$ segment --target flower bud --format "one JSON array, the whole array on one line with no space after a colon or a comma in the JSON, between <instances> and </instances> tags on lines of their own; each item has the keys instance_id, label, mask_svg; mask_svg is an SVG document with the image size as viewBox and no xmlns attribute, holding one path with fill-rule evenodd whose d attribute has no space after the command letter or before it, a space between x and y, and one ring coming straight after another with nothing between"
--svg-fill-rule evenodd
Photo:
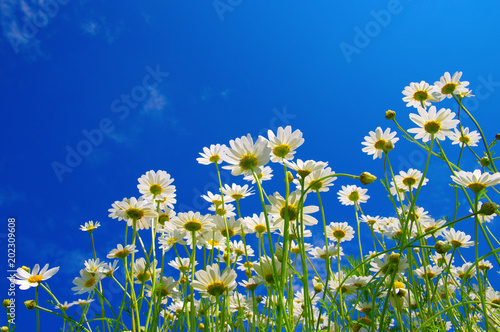
<instances>
[{"instance_id":1,"label":"flower bud","mask_svg":"<svg viewBox=\"0 0 500 332\"><path fill-rule=\"evenodd\" d=\"M203 323L200 323L198 327L199 330L204 330L205 327Z\"/></svg>"},{"instance_id":2,"label":"flower bud","mask_svg":"<svg viewBox=\"0 0 500 332\"><path fill-rule=\"evenodd\" d=\"M10 306L11 305L11 301L9 299L5 299L4 301L3 299L2 306L6 308Z\"/></svg>"},{"instance_id":3,"label":"flower bud","mask_svg":"<svg viewBox=\"0 0 500 332\"><path fill-rule=\"evenodd\" d=\"M394 143L393 145L392 141L387 141L384 145L382 149L385 153L386 153L392 150L393 148L394 150Z\"/></svg>"},{"instance_id":4,"label":"flower bud","mask_svg":"<svg viewBox=\"0 0 500 332\"><path fill-rule=\"evenodd\" d=\"M294 179L294 178L291 172L289 171L287 171L288 183L292 183Z\"/></svg>"},{"instance_id":5,"label":"flower bud","mask_svg":"<svg viewBox=\"0 0 500 332\"><path fill-rule=\"evenodd\" d=\"M320 281L316 279L318 278L314 278L313 280L313 284L315 293L320 293L323 289L323 284L319 282Z\"/></svg>"},{"instance_id":6,"label":"flower bud","mask_svg":"<svg viewBox=\"0 0 500 332\"><path fill-rule=\"evenodd\" d=\"M496 134L495 137L496 140L500 140L500 134Z\"/></svg>"},{"instance_id":7,"label":"flower bud","mask_svg":"<svg viewBox=\"0 0 500 332\"><path fill-rule=\"evenodd\" d=\"M392 111L393 110L388 110L385 115L385 118L388 120L394 120L396 115L396 112Z\"/></svg>"},{"instance_id":8,"label":"flower bud","mask_svg":"<svg viewBox=\"0 0 500 332\"><path fill-rule=\"evenodd\" d=\"M453 246L450 244L446 242L441 241L437 241L435 245L436 252L442 255L449 251L453 249Z\"/></svg>"},{"instance_id":9,"label":"flower bud","mask_svg":"<svg viewBox=\"0 0 500 332\"><path fill-rule=\"evenodd\" d=\"M484 157L483 157L479 160L481 166L486 167L490 166L491 163L489 158L486 156Z\"/></svg>"},{"instance_id":10,"label":"flower bud","mask_svg":"<svg viewBox=\"0 0 500 332\"><path fill-rule=\"evenodd\" d=\"M373 182L377 179L377 177L373 175L368 172L363 172L359 177L360 181L363 185L367 185Z\"/></svg>"},{"instance_id":11,"label":"flower bud","mask_svg":"<svg viewBox=\"0 0 500 332\"><path fill-rule=\"evenodd\" d=\"M36 305L36 302L33 300L27 300L29 301L25 301L24 303L27 309L30 310L35 309Z\"/></svg>"},{"instance_id":12,"label":"flower bud","mask_svg":"<svg viewBox=\"0 0 500 332\"><path fill-rule=\"evenodd\" d=\"M260 295L256 297L256 301L257 303L261 303L262 301L262 296Z\"/></svg>"},{"instance_id":13,"label":"flower bud","mask_svg":"<svg viewBox=\"0 0 500 332\"><path fill-rule=\"evenodd\" d=\"M480 210L479 211L480 214L488 216L493 214L497 211L499 207L498 205L494 203L487 202L482 205Z\"/></svg>"},{"instance_id":14,"label":"flower bud","mask_svg":"<svg viewBox=\"0 0 500 332\"><path fill-rule=\"evenodd\" d=\"M9 332L9 328L7 326L4 326L0 327L0 332Z\"/></svg>"}]
</instances>

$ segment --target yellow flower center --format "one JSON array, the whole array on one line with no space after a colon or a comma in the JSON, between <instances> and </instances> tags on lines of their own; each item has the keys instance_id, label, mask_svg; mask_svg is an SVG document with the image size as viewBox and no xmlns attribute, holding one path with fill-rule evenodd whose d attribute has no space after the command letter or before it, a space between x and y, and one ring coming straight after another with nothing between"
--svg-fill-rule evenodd
<instances>
[{"instance_id":1,"label":"yellow flower center","mask_svg":"<svg viewBox=\"0 0 500 332\"><path fill-rule=\"evenodd\" d=\"M323 185L322 181L318 180L315 180L310 183L310 188L313 190L318 190L322 188L323 186Z\"/></svg>"},{"instance_id":2,"label":"yellow flower center","mask_svg":"<svg viewBox=\"0 0 500 332\"><path fill-rule=\"evenodd\" d=\"M264 225L260 224L254 227L254 230L258 233L264 233L267 229L268 228Z\"/></svg>"},{"instance_id":3,"label":"yellow flower center","mask_svg":"<svg viewBox=\"0 0 500 332\"><path fill-rule=\"evenodd\" d=\"M375 142L374 147L379 150L382 150L383 149L385 144L386 144L386 140L382 139L380 139Z\"/></svg>"},{"instance_id":4,"label":"yellow flower center","mask_svg":"<svg viewBox=\"0 0 500 332\"><path fill-rule=\"evenodd\" d=\"M356 191L354 191L348 195L348 199L351 201L355 202L359 200L360 196L358 192Z\"/></svg>"},{"instance_id":5,"label":"yellow flower center","mask_svg":"<svg viewBox=\"0 0 500 332\"><path fill-rule=\"evenodd\" d=\"M287 212L289 221L293 221L296 220L297 216L297 208L293 205L288 204L287 208L286 210L284 205L280 210L280 214L281 218L285 219L285 213Z\"/></svg>"},{"instance_id":6,"label":"yellow flower center","mask_svg":"<svg viewBox=\"0 0 500 332\"><path fill-rule=\"evenodd\" d=\"M42 275L34 275L28 278L28 282L33 283L40 283L43 279Z\"/></svg>"},{"instance_id":7,"label":"yellow flower center","mask_svg":"<svg viewBox=\"0 0 500 332\"><path fill-rule=\"evenodd\" d=\"M481 183L472 183L468 185L467 184L467 188L471 189L476 194L480 192L487 187L483 184Z\"/></svg>"},{"instance_id":8,"label":"yellow flower center","mask_svg":"<svg viewBox=\"0 0 500 332\"><path fill-rule=\"evenodd\" d=\"M209 159L209 161L213 163L217 163L220 159L220 156L216 154L212 155Z\"/></svg>"},{"instance_id":9,"label":"yellow flower center","mask_svg":"<svg viewBox=\"0 0 500 332\"><path fill-rule=\"evenodd\" d=\"M441 92L444 94L450 94L454 92L457 86L457 84L453 83L448 83L442 87Z\"/></svg>"},{"instance_id":10,"label":"yellow flower center","mask_svg":"<svg viewBox=\"0 0 500 332\"><path fill-rule=\"evenodd\" d=\"M405 287L403 283L398 281L394 282L394 288L397 289L405 289Z\"/></svg>"},{"instance_id":11,"label":"yellow flower center","mask_svg":"<svg viewBox=\"0 0 500 332\"><path fill-rule=\"evenodd\" d=\"M423 90L418 90L414 93L413 98L416 100L422 102L428 99L429 97L427 91Z\"/></svg>"},{"instance_id":12,"label":"yellow flower center","mask_svg":"<svg viewBox=\"0 0 500 332\"><path fill-rule=\"evenodd\" d=\"M458 248L462 246L462 242L455 240L451 240L450 243L454 248Z\"/></svg>"},{"instance_id":13,"label":"yellow flower center","mask_svg":"<svg viewBox=\"0 0 500 332\"><path fill-rule=\"evenodd\" d=\"M196 220L191 220L185 223L184 226L185 229L190 232L194 232L199 231L202 227L203 226L199 221L199 219L194 219Z\"/></svg>"},{"instance_id":14,"label":"yellow flower center","mask_svg":"<svg viewBox=\"0 0 500 332\"><path fill-rule=\"evenodd\" d=\"M333 235L336 239L340 240L344 238L346 235L345 231L341 229L337 229L333 231Z\"/></svg>"},{"instance_id":15,"label":"yellow flower center","mask_svg":"<svg viewBox=\"0 0 500 332\"><path fill-rule=\"evenodd\" d=\"M233 229L229 228L228 227L228 232L227 234L226 229L224 229L220 230L221 235L225 236L223 237L228 237L227 235L228 233L230 238L231 237L235 235L235 231Z\"/></svg>"},{"instance_id":16,"label":"yellow flower center","mask_svg":"<svg viewBox=\"0 0 500 332\"><path fill-rule=\"evenodd\" d=\"M417 181L418 180L413 177L407 177L403 179L402 182L404 185L410 187L415 185Z\"/></svg>"},{"instance_id":17,"label":"yellow flower center","mask_svg":"<svg viewBox=\"0 0 500 332\"><path fill-rule=\"evenodd\" d=\"M128 256L131 253L126 249L121 250L117 251L114 255L114 257L122 259Z\"/></svg>"},{"instance_id":18,"label":"yellow flower center","mask_svg":"<svg viewBox=\"0 0 500 332\"><path fill-rule=\"evenodd\" d=\"M434 272L430 271L428 271L425 276L426 277L429 279L431 279L437 276L436 275Z\"/></svg>"},{"instance_id":19,"label":"yellow flower center","mask_svg":"<svg viewBox=\"0 0 500 332\"><path fill-rule=\"evenodd\" d=\"M175 237L171 237L173 238L169 238L167 241L167 245L168 244L173 246L176 242L177 244L177 240L179 240Z\"/></svg>"},{"instance_id":20,"label":"yellow flower center","mask_svg":"<svg viewBox=\"0 0 500 332\"><path fill-rule=\"evenodd\" d=\"M151 275L148 271L143 271L145 272L139 272L136 277L139 281L143 282L143 283L150 279Z\"/></svg>"},{"instance_id":21,"label":"yellow flower center","mask_svg":"<svg viewBox=\"0 0 500 332\"><path fill-rule=\"evenodd\" d=\"M213 296L219 296L225 293L226 288L222 281L215 281L213 282L207 286L207 293Z\"/></svg>"},{"instance_id":22,"label":"yellow flower center","mask_svg":"<svg viewBox=\"0 0 500 332\"><path fill-rule=\"evenodd\" d=\"M255 168L258 164L258 159L252 154L246 154L248 155L244 155L241 159L239 165L243 170L250 170Z\"/></svg>"},{"instance_id":23,"label":"yellow flower center","mask_svg":"<svg viewBox=\"0 0 500 332\"><path fill-rule=\"evenodd\" d=\"M161 193L163 190L163 189L160 185L156 184L150 186L150 191L153 195L157 195Z\"/></svg>"},{"instance_id":24,"label":"yellow flower center","mask_svg":"<svg viewBox=\"0 0 500 332\"><path fill-rule=\"evenodd\" d=\"M459 139L460 142L466 144L468 144L470 142L470 138L466 136L461 136Z\"/></svg>"},{"instance_id":25,"label":"yellow flower center","mask_svg":"<svg viewBox=\"0 0 500 332\"><path fill-rule=\"evenodd\" d=\"M432 134L439 132L441 125L439 122L435 121L429 121L424 124L424 129L425 129L427 133Z\"/></svg>"},{"instance_id":26,"label":"yellow flower center","mask_svg":"<svg viewBox=\"0 0 500 332\"><path fill-rule=\"evenodd\" d=\"M234 194L232 194L231 197L237 201L245 196L241 195L243 194L236 193Z\"/></svg>"},{"instance_id":27,"label":"yellow flower center","mask_svg":"<svg viewBox=\"0 0 500 332\"><path fill-rule=\"evenodd\" d=\"M285 144L281 144L273 148L273 154L278 157L283 158L290 152L291 148L289 145Z\"/></svg>"},{"instance_id":28,"label":"yellow flower center","mask_svg":"<svg viewBox=\"0 0 500 332\"><path fill-rule=\"evenodd\" d=\"M130 209L126 210L126 214L128 218L137 220L141 219L144 215L144 211L140 209L134 208L128 208Z\"/></svg>"},{"instance_id":29,"label":"yellow flower center","mask_svg":"<svg viewBox=\"0 0 500 332\"><path fill-rule=\"evenodd\" d=\"M96 282L95 278L90 278L84 283L84 287L88 288L93 286Z\"/></svg>"}]
</instances>

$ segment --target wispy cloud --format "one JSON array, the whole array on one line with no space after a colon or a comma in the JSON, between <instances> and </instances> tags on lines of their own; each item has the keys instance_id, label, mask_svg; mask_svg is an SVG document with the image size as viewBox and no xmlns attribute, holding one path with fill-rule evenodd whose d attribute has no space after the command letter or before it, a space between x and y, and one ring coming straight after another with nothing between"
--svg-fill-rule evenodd
<instances>
[{"instance_id":1,"label":"wispy cloud","mask_svg":"<svg viewBox=\"0 0 500 332\"><path fill-rule=\"evenodd\" d=\"M157 89L152 89L151 91L150 89L150 94L149 98L145 102L143 107L143 111L148 112L160 112L164 110L168 105L168 102L165 95L159 93Z\"/></svg>"},{"instance_id":2,"label":"wispy cloud","mask_svg":"<svg viewBox=\"0 0 500 332\"><path fill-rule=\"evenodd\" d=\"M100 37L105 38L108 43L111 44L118 38L122 30L122 23L114 24L110 24L104 15L100 17L87 19L81 23L80 27L84 33L90 35L94 37Z\"/></svg>"}]
</instances>

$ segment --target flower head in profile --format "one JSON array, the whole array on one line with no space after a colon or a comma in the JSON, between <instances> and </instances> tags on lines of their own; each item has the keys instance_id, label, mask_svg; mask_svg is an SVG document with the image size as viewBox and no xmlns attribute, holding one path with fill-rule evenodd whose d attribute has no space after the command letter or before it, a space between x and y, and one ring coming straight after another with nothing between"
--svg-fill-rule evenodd
<instances>
[{"instance_id":1,"label":"flower head in profile","mask_svg":"<svg viewBox=\"0 0 500 332\"><path fill-rule=\"evenodd\" d=\"M471 237L471 236L461 231L458 231L454 229L449 229L451 230L447 230L443 231L442 235L448 243L452 245L455 248L466 248L470 247L474 245L474 241L470 241Z\"/></svg>"},{"instance_id":2,"label":"flower head in profile","mask_svg":"<svg viewBox=\"0 0 500 332\"><path fill-rule=\"evenodd\" d=\"M477 144L481 138L481 137L477 131L473 131L469 132L469 128L465 126L461 131L455 128L453 133L450 136L453 145L457 144L461 147L468 146L477 146Z\"/></svg>"},{"instance_id":3,"label":"flower head in profile","mask_svg":"<svg viewBox=\"0 0 500 332\"><path fill-rule=\"evenodd\" d=\"M327 168L322 168L311 173L305 177L304 182L304 190L310 187L310 190L314 191L325 192L329 191L329 187L333 186L333 183L337 178L333 176L336 173L329 167L325 167ZM295 178L294 182L297 186L297 189L300 190L301 188L301 184L299 180Z\"/></svg>"},{"instance_id":4,"label":"flower head in profile","mask_svg":"<svg viewBox=\"0 0 500 332\"><path fill-rule=\"evenodd\" d=\"M407 102L407 108L412 106L416 108L430 106L432 102L437 102L440 100L438 96L439 92L435 87L430 85L424 81L422 81L419 83L413 82L402 91L405 96L403 99L403 101Z\"/></svg>"},{"instance_id":5,"label":"flower head in profile","mask_svg":"<svg viewBox=\"0 0 500 332\"><path fill-rule=\"evenodd\" d=\"M139 183L137 187L138 187L140 193L143 194L143 198L150 201L160 201L162 202L171 208L175 208L173 206L176 202L175 186L170 184L174 181L166 171L160 170L156 172L152 170L149 171L138 179Z\"/></svg>"},{"instance_id":6,"label":"flower head in profile","mask_svg":"<svg viewBox=\"0 0 500 332\"><path fill-rule=\"evenodd\" d=\"M297 148L303 144L304 140L302 137L302 133L299 129L292 132L291 126L284 127L286 128L279 127L277 131L277 135L274 134L272 130L268 130L268 136L269 140L268 147L272 149L271 156L271 162L281 162L285 159L286 160L292 160Z\"/></svg>"},{"instance_id":7,"label":"flower head in profile","mask_svg":"<svg viewBox=\"0 0 500 332\"><path fill-rule=\"evenodd\" d=\"M396 137L396 132L391 132L389 127L384 131L382 131L381 127L377 127L375 131L370 131L368 136L364 137L365 141L360 144L366 146L361 150L369 155L373 155L373 159L382 158L384 152L388 151L388 144L393 147L395 143L400 139Z\"/></svg>"},{"instance_id":8,"label":"flower head in profile","mask_svg":"<svg viewBox=\"0 0 500 332\"><path fill-rule=\"evenodd\" d=\"M124 248L122 244L118 244L116 249L112 249L108 254L106 257L110 259L116 259L114 258L122 259L133 253L137 252L139 251L135 249L135 245L126 245Z\"/></svg>"},{"instance_id":9,"label":"flower head in profile","mask_svg":"<svg viewBox=\"0 0 500 332\"><path fill-rule=\"evenodd\" d=\"M188 237L193 233L200 235L210 230L213 225L211 216L207 214L208 215L201 215L198 211L197 213L190 211L186 213L178 213L176 217L172 219L171 223L178 229L186 232Z\"/></svg>"},{"instance_id":10,"label":"flower head in profile","mask_svg":"<svg viewBox=\"0 0 500 332\"><path fill-rule=\"evenodd\" d=\"M300 190L296 190L289 195L288 200L288 204L285 204L286 200L277 192L273 195L269 197L270 206L265 206L268 212L275 220L276 224L280 225L284 223L286 216L290 222L297 224L298 219L302 217L305 225L315 225L319 222L317 219L309 215L310 214L319 211L319 206L302 206L302 213L299 209L301 194ZM305 202L305 195L304 200Z\"/></svg>"},{"instance_id":11,"label":"flower head in profile","mask_svg":"<svg viewBox=\"0 0 500 332\"><path fill-rule=\"evenodd\" d=\"M250 190L248 186L248 185L241 186L234 183L230 186L226 183L222 191L225 196L231 197L234 200L238 201L243 198L247 197L254 194L251 187Z\"/></svg>"},{"instance_id":12,"label":"flower head in profile","mask_svg":"<svg viewBox=\"0 0 500 332\"><path fill-rule=\"evenodd\" d=\"M500 183L500 173L489 174L488 172L482 173L478 168L473 172L460 171L456 173L456 176L451 176L452 180L459 185L463 186L471 190L477 194L488 187L496 185Z\"/></svg>"},{"instance_id":13,"label":"flower head in profile","mask_svg":"<svg viewBox=\"0 0 500 332\"><path fill-rule=\"evenodd\" d=\"M396 187L401 190L409 191L418 187L421 180L424 174L418 170L414 169L410 169L406 172L400 171L399 175L395 175ZM424 178L422 185L426 185L429 179ZM390 185L393 185L392 181Z\"/></svg>"},{"instance_id":14,"label":"flower head in profile","mask_svg":"<svg viewBox=\"0 0 500 332\"><path fill-rule=\"evenodd\" d=\"M284 163L287 167L292 169L297 172L298 175L302 178L304 178L313 172L316 171L320 170L328 166L328 163L319 161L317 162L313 160L302 161L302 160L298 158L296 162L285 160Z\"/></svg>"},{"instance_id":15,"label":"flower head in profile","mask_svg":"<svg viewBox=\"0 0 500 332\"><path fill-rule=\"evenodd\" d=\"M113 204L113 208L108 210L110 212L109 217L120 220L126 220L128 226L133 226L133 220L136 220L136 227L140 230L145 229L149 229L150 225L151 218L157 218L157 213L153 204L152 203L141 198L138 201L134 196L129 199L124 198L122 201L117 201Z\"/></svg>"},{"instance_id":16,"label":"flower head in profile","mask_svg":"<svg viewBox=\"0 0 500 332\"><path fill-rule=\"evenodd\" d=\"M9 280L13 283L19 285L19 289L24 290L28 289L32 287L37 287L41 282L50 278L58 272L59 266L48 270L49 264L47 264L40 270L39 264L35 264L31 272L27 271L28 269L22 268L18 268L16 274Z\"/></svg>"},{"instance_id":17,"label":"flower head in profile","mask_svg":"<svg viewBox=\"0 0 500 332\"><path fill-rule=\"evenodd\" d=\"M236 176L241 174L252 175L252 170L258 175L262 170L257 166L264 166L269 162L271 149L267 147L268 142L264 137L259 137L255 143L254 143L250 134L230 141L230 148L228 148L227 153L226 162L230 164L222 168L231 170L232 175Z\"/></svg>"},{"instance_id":18,"label":"flower head in profile","mask_svg":"<svg viewBox=\"0 0 500 332\"><path fill-rule=\"evenodd\" d=\"M259 171L256 175L259 182L260 184L264 181L270 180L273 176L272 172L272 168L268 166L263 166L265 167L258 167ZM249 175L244 176L244 180L247 181L251 181L252 185L256 183L254 176L251 174Z\"/></svg>"},{"instance_id":19,"label":"flower head in profile","mask_svg":"<svg viewBox=\"0 0 500 332\"><path fill-rule=\"evenodd\" d=\"M203 152L200 152L201 157L197 158L198 163L205 165L209 165L210 164L215 163L219 164L223 162L226 156L227 147L223 143L222 145L218 144L214 145L212 144L209 148L205 147L203 148Z\"/></svg>"},{"instance_id":20,"label":"flower head in profile","mask_svg":"<svg viewBox=\"0 0 500 332\"><path fill-rule=\"evenodd\" d=\"M246 229L246 232L251 234L255 233L257 237L261 237L263 233L267 233L267 227L264 213L261 211L260 215L255 214L251 217L245 217L243 220L243 224ZM268 219L271 233L275 231L279 228L276 224L274 219L269 218Z\"/></svg>"},{"instance_id":21,"label":"flower head in profile","mask_svg":"<svg viewBox=\"0 0 500 332\"><path fill-rule=\"evenodd\" d=\"M342 189L338 192L339 200L343 205L353 205L361 203L366 203L368 198L371 196L365 194L368 189L364 189L360 187L353 185L349 185L347 186L342 186Z\"/></svg>"},{"instance_id":22,"label":"flower head in profile","mask_svg":"<svg viewBox=\"0 0 500 332\"><path fill-rule=\"evenodd\" d=\"M80 277L78 277L73 280L73 284L76 286L71 289L77 293L74 294L82 294L87 292L91 292L98 283L104 276L104 275L98 272L96 273L89 273L87 270L83 269L80 272Z\"/></svg>"},{"instance_id":23,"label":"flower head in profile","mask_svg":"<svg viewBox=\"0 0 500 332\"><path fill-rule=\"evenodd\" d=\"M86 231L90 233L100 226L100 224L98 221L94 223L93 221L88 221L90 222L85 222L85 224L80 226L80 228L82 231Z\"/></svg>"},{"instance_id":24,"label":"flower head in profile","mask_svg":"<svg viewBox=\"0 0 500 332\"><path fill-rule=\"evenodd\" d=\"M431 106L428 112L422 108L418 108L419 115L414 114L410 114L411 121L418 125L418 128L414 128L408 129L408 132L416 134L415 139L422 139L423 142L427 142L433 137L439 140L444 140L447 136L451 136L453 133L452 129L456 127L460 121L455 119L454 120L455 113L448 109L443 108L436 112L436 106Z\"/></svg>"},{"instance_id":25,"label":"flower head in profile","mask_svg":"<svg viewBox=\"0 0 500 332\"><path fill-rule=\"evenodd\" d=\"M196 280L191 283L194 289L198 290L203 296L208 297L212 300L214 300L218 297L232 291L236 288L236 272L232 270L227 269L221 274L218 264L207 265L206 270L200 270L195 273Z\"/></svg>"},{"instance_id":26,"label":"flower head in profile","mask_svg":"<svg viewBox=\"0 0 500 332\"><path fill-rule=\"evenodd\" d=\"M466 88L470 83L466 81L460 82L460 79L463 73L456 71L452 77L449 72L445 72L445 73L440 79L440 81L435 81L434 85L437 90L442 96L447 98L451 98L453 94L459 95L470 92L468 88Z\"/></svg>"}]
</instances>

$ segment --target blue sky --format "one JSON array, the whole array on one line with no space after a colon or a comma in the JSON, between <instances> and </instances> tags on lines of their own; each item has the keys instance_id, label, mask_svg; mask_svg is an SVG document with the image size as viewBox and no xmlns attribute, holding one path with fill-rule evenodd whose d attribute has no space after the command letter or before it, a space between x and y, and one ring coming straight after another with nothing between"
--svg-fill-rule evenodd
<instances>
[{"instance_id":1,"label":"blue sky","mask_svg":"<svg viewBox=\"0 0 500 332\"><path fill-rule=\"evenodd\" d=\"M16 261L18 265L48 264L62 267L51 284L60 288L60 300L76 300L69 290L85 259L92 258L88 235L78 229L87 220L101 221L102 227L95 233L101 258L120 241L123 224L107 217L112 202L137 195L137 178L149 170L166 170L175 180L179 211L198 210L206 214L208 205L199 200L198 195L214 188L213 168L198 165L196 159L202 147L250 134L254 137L288 124L304 133L305 143L296 154L297 158L328 161L334 171L358 174L365 170L381 177L382 164L361 152L363 137L378 126L396 128L383 118L386 109L394 109L401 124L410 129L409 113L415 111L404 104L401 92L410 82L435 82L445 72L462 71L476 95L468 104L490 140L497 132L500 79L500 29L498 25L500 3L493 1L357 1L345 2L320 0L311 2L221 0L196 3L176 1L128 2L85 0L0 0L2 34L0 38L0 103L4 125L0 134L5 149L0 158L0 207L3 219L16 217ZM436 219L451 213L451 207L440 204L449 191L446 166L433 158L431 183L439 190L422 191L422 204ZM401 139L391 156L395 170L423 169L425 155ZM337 203L336 190L353 181L339 180L327 197L332 221L352 221L352 210ZM368 187L371 198L364 209L367 214L384 215L391 213L380 184ZM25 312L21 302L34 296L32 291L18 291L18 317L30 317L29 321L19 322L17 331L32 331L34 314ZM274 167L275 177L269 193L281 187L282 169ZM6 252L6 221L0 230L1 252ZM244 209L247 214L256 211L259 207L256 197ZM8 284L2 276L0 292L4 298ZM222 176L243 185L243 179ZM451 102L441 107L456 107ZM470 171L477 167L470 161Z\"/></svg>"}]
</instances>

